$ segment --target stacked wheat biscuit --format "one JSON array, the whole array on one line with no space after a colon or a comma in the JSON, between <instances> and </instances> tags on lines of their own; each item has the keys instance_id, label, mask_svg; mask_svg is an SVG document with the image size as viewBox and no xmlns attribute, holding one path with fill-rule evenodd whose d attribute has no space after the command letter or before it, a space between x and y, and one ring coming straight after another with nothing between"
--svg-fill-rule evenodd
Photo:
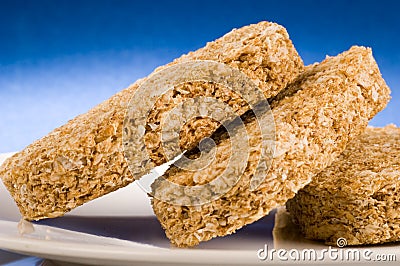
<instances>
[{"instance_id":1,"label":"stacked wheat biscuit","mask_svg":"<svg viewBox=\"0 0 400 266\"><path fill-rule=\"evenodd\" d=\"M178 85L159 97L147 118L147 123L143 131L145 145L136 147L137 151L147 149L149 158L139 163L144 166L142 172L131 174L124 153L123 132L129 131L124 122L130 99L147 79L140 80L83 115L77 117L26 148L5 162L0 169L0 176L16 202L24 218L30 220L57 217L84 203L127 185L167 160L162 147L162 121L174 108L189 99L202 96L215 98L232 108L238 117L229 125L231 130L229 134L220 127L221 123L233 119L227 115L218 121L203 117L198 117L183 125L179 137L180 150L187 150L185 168L173 166L159 179L153 183L152 205L156 215L173 244L180 247L193 246L216 237L230 234L268 214L272 209L283 205L313 180L318 180L318 174L338 160L348 145L362 134L371 118L384 108L389 100L390 91L383 79L370 49L356 46L341 54L305 68L286 31L283 27L274 23L260 22L233 31L200 49L183 56L168 65L156 69L154 75L176 64L198 60L210 60L222 63L239 70L251 80L269 102L270 108L256 116L250 109L250 105L236 93L218 84L203 82L194 82ZM216 190L208 184L230 188L224 194L205 202L194 194L192 188L205 185L204 193L211 196ZM232 161L232 147L241 148L248 151L247 160ZM211 136L216 145L200 152L196 146L204 138ZM199 170L193 171L202 154L211 155L205 157L214 159L208 165ZM231 162L234 166L228 176L220 182L215 182ZM184 190L171 190L167 181L180 185ZM273 122L260 125L260 121L272 121L268 118L273 118ZM233 143L231 139L246 140ZM252 186L253 179L257 181L257 186ZM241 120L242 124L235 125L236 120ZM129 136L133 142L136 136ZM269 143L267 153L265 143Z\"/></svg>"},{"instance_id":2,"label":"stacked wheat biscuit","mask_svg":"<svg viewBox=\"0 0 400 266\"><path fill-rule=\"evenodd\" d=\"M6 161L0 168L0 177L15 200L23 217L28 220L34 220L57 217L86 202L123 187L140 178L141 175L132 176L128 168L128 164L124 158L122 141L124 121L130 100L138 88L147 79L142 79L95 107L90 111L75 118L29 146ZM271 98L288 85L304 68L303 63L292 43L285 28L275 23L261 22L232 31L201 49L183 56L166 66L158 68L156 72L162 70L170 65L196 60L211 60L224 63L243 72L264 94L265 98ZM164 115L170 110L186 99L198 96L212 96L230 106L239 116L249 110L249 105L227 88L207 83L191 83L177 86L161 96L148 116L148 122L145 133L146 147L149 153L149 160L143 163L147 167L142 174L146 174L155 166L166 162L160 143L160 134L161 130L158 126ZM209 136L220 124L208 118L198 118L187 123L181 131L181 145L183 150L196 146L198 141Z\"/></svg>"},{"instance_id":3,"label":"stacked wheat biscuit","mask_svg":"<svg viewBox=\"0 0 400 266\"><path fill-rule=\"evenodd\" d=\"M351 142L336 162L316 176L313 181L298 193L295 198L286 203L288 210L307 238L327 241L328 244L336 244L337 239L345 238L348 245L372 244L400 241L400 128L390 125L383 128L367 128L365 132L355 140Z\"/></svg>"},{"instance_id":4,"label":"stacked wheat biscuit","mask_svg":"<svg viewBox=\"0 0 400 266\"><path fill-rule=\"evenodd\" d=\"M230 159L230 140L224 135L217 141L215 162L201 171L188 171L172 166L160 180L153 185L154 193L153 208L172 243L178 246L192 246L215 237L230 234L244 226L254 222L266 215L273 209L282 205L297 192L312 180L314 176L332 163L344 150L348 143L362 133L371 118L386 106L389 99L389 90L382 78L377 65L372 56L371 50L363 47L352 47L351 49L335 57L328 58L321 63L309 67L291 84L271 102L271 108L275 123L276 136L276 148L270 168L262 184L255 190L250 190L250 182L260 159L262 139L257 128L257 120L252 116L246 117L245 122L251 148L246 170L241 178L230 191L218 199L199 206L194 202L188 206L173 205L168 201L162 201L158 198L174 199L178 197L188 198L188 194L172 191L161 180L166 179L182 185L201 185L219 176Z\"/></svg>"}]
</instances>

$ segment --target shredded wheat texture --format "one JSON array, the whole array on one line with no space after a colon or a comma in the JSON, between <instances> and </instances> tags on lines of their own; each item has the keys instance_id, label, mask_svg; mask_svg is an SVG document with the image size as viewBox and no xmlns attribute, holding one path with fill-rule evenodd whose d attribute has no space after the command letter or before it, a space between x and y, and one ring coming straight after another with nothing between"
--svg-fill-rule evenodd
<instances>
[{"instance_id":1,"label":"shredded wheat texture","mask_svg":"<svg viewBox=\"0 0 400 266\"><path fill-rule=\"evenodd\" d=\"M122 142L123 121L130 99L145 79L141 79L84 114L78 116L27 147L7 160L0 168L0 176L16 202L24 219L31 220L57 217L84 203L125 186L141 176L132 176L128 169L128 165L124 157ZM273 97L303 70L303 63L290 40L285 28L275 23L262 22L234 30L213 42L208 43L205 47L183 56L166 66L158 68L156 71L163 69L169 65L194 60L214 60L236 68L244 73L263 91L266 98ZM149 115L145 135L148 150L153 166L160 165L166 161L160 146L160 129L158 125L163 115L188 97L203 96L212 96L231 106L240 116L250 108L237 95L226 88L219 87L214 84L199 84L195 83L178 86L163 95ZM220 125L214 121L206 119L197 119L185 125L180 136L182 148L185 149L196 146L199 140L211 134Z\"/></svg>"},{"instance_id":2,"label":"shredded wheat texture","mask_svg":"<svg viewBox=\"0 0 400 266\"><path fill-rule=\"evenodd\" d=\"M257 124L253 117L249 116L245 122L251 148L246 170L239 181L227 194L216 200L200 206L180 206L161 201L155 197L152 201L153 208L168 237L174 245L181 247L193 246L218 236L223 236L233 233L238 229L259 219L269 213L272 209L285 204L298 191L310 182L314 176L332 163L344 150L348 143L362 133L371 118L385 107L390 97L390 91L385 83L369 48L355 47L335 57L329 57L321 63L310 66L284 91L271 102L271 106L276 128L276 149L270 169L263 183L254 191L250 191L249 184L260 157L262 143ZM230 157L230 140L223 134L222 139L216 140L216 158L210 166L200 171L193 172L171 167L163 177L181 185L197 185L206 183L220 175L226 166ZM156 181L153 185L154 194L161 193L164 199L181 197L184 203L187 196L166 190Z\"/></svg>"},{"instance_id":3,"label":"shredded wheat texture","mask_svg":"<svg viewBox=\"0 0 400 266\"><path fill-rule=\"evenodd\" d=\"M298 192L296 196L286 204L294 222L299 225L306 238L324 241L328 244L336 244L337 238L345 238L348 245L376 244L396 241L400 241L400 150L400 128L390 125L383 128L367 128L365 132L355 140L351 142L335 163L316 176L310 184Z\"/></svg>"}]
</instances>

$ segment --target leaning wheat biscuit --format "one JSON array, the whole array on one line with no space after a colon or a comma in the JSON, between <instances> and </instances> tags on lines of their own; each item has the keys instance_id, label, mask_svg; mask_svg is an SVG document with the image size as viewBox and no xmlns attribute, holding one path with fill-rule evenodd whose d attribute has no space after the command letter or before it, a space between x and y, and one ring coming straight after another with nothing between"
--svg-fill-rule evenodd
<instances>
[{"instance_id":1,"label":"leaning wheat biscuit","mask_svg":"<svg viewBox=\"0 0 400 266\"><path fill-rule=\"evenodd\" d=\"M122 141L124 118L131 98L138 88L147 79L142 79L87 112L75 118L29 146L9 159L1 166L0 176L16 202L24 218L28 220L57 217L88 201L127 185L140 177L131 175L124 157ZM223 63L241 71L258 86L267 98L273 97L302 71L303 63L290 40L285 28L274 23L260 22L233 31L200 49L183 56L168 65L155 70L160 71L171 65L196 60L211 60ZM167 112L187 98L199 96L212 96L232 107L239 116L248 110L249 106L233 92L223 87L207 83L192 83L177 86L169 91L159 99L150 113L145 130L145 138L150 159L147 170L166 161L160 146L160 121ZM198 118L185 125L182 131L180 144L184 150L196 145L199 140L209 135L219 124L211 120ZM199 131L197 127L207 129Z\"/></svg>"},{"instance_id":2,"label":"leaning wheat biscuit","mask_svg":"<svg viewBox=\"0 0 400 266\"><path fill-rule=\"evenodd\" d=\"M293 219L299 226L306 238L326 241L327 244L335 244L338 239L345 238L348 245L378 244L387 242L400 241L400 215L399 211L400 199L400 128L390 125L383 128L367 128L365 132L355 140L351 142L335 163L316 176L310 184L298 192L296 196L287 203L287 208Z\"/></svg>"},{"instance_id":3,"label":"leaning wheat biscuit","mask_svg":"<svg viewBox=\"0 0 400 266\"><path fill-rule=\"evenodd\" d=\"M348 143L362 133L371 118L385 107L390 97L390 91L385 83L369 48L353 47L349 50L335 57L329 57L321 63L311 66L270 103L276 127L276 148L269 171L261 185L253 191L249 190L252 176L259 162L262 142L256 119L251 115L246 116L244 120L250 145L250 151L245 172L231 190L217 199L202 205L197 204L199 199L191 196L191 190L172 191L165 185L167 180L185 186L205 185L222 173L231 156L230 151L231 144L226 134L222 134L214 141L218 144L210 152L216 154L215 159L209 166L199 171L182 170L174 166L153 184L153 209L171 242L179 247L192 246L216 237L233 233L238 229L259 219L269 213L274 208L283 204L299 190L309 183L314 176L332 163L343 151ZM180 198L183 206L169 202L179 202Z\"/></svg>"}]
</instances>

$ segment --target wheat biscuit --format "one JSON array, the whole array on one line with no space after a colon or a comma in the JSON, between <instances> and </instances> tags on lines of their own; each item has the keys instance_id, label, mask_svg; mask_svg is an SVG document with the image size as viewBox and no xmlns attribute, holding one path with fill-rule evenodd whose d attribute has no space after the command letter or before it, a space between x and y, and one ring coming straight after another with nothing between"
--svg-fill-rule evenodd
<instances>
[{"instance_id":1,"label":"wheat biscuit","mask_svg":"<svg viewBox=\"0 0 400 266\"><path fill-rule=\"evenodd\" d=\"M326 243L335 245L338 239L342 238L346 239L347 245L375 244L389 242L400 241L400 215L399 211L400 205L400 128L390 125L383 128L367 128L365 132L355 140L351 142L335 163L316 176L313 181L298 193L294 198L287 203L287 208L294 222L299 225L306 238L325 241Z\"/></svg>"},{"instance_id":2,"label":"wheat biscuit","mask_svg":"<svg viewBox=\"0 0 400 266\"><path fill-rule=\"evenodd\" d=\"M319 64L312 65L271 102L272 114L275 120L276 134L275 150L269 171L261 185L254 191L250 191L250 181L260 159L262 140L255 117L250 115L244 118L250 146L250 151L245 172L231 190L221 197L205 204L199 205L196 198L191 197L190 190L184 191L169 190L163 181L165 179L184 186L193 186L206 184L219 176L229 162L231 144L227 134L220 135L216 141L217 145L210 152L216 152L215 160L207 167L199 171L182 170L175 166L171 167L164 175L153 184L153 208L168 237L174 245L181 247L193 246L218 236L228 235L268 214L271 210L286 203L298 191L310 182L314 176L332 163L344 150L348 143L362 133L371 118L385 107L390 97L390 91L382 77L370 49L356 46L335 57L329 57ZM177 202L179 198L183 206L169 203L169 201Z\"/></svg>"},{"instance_id":3,"label":"wheat biscuit","mask_svg":"<svg viewBox=\"0 0 400 266\"><path fill-rule=\"evenodd\" d=\"M127 185L140 177L131 175L124 157L122 141L124 118L131 98L138 88L147 79L141 79L84 114L78 116L27 147L7 160L0 168L0 177L15 200L23 217L28 220L57 217L84 203ZM241 71L259 87L267 98L273 97L302 71L303 64L292 43L284 27L271 22L262 22L234 30L213 42L208 43L205 47L178 58L173 62L156 70L160 71L171 65L194 60L212 60L229 65ZM228 104L240 115L250 108L231 91L213 84L195 84L179 85L162 96L148 116L148 123L145 129L145 137L151 161L149 169L166 161L160 148L160 129L157 125L164 114L188 97L194 97L199 95L212 96ZM196 146L198 141L212 133L219 124L207 119L198 119L189 123L183 128L180 142L183 149ZM199 127L208 130L195 130Z\"/></svg>"}]
</instances>

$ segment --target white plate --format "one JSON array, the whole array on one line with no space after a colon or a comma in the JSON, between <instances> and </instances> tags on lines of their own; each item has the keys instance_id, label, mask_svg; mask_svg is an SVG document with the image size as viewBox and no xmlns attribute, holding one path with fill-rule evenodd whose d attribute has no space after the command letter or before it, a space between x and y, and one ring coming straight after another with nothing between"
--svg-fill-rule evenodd
<instances>
[{"instance_id":1,"label":"white plate","mask_svg":"<svg viewBox=\"0 0 400 266\"><path fill-rule=\"evenodd\" d=\"M273 234L274 220L274 213L230 236L215 239L191 249L180 249L171 247L152 211L147 196L137 185L133 184L78 208L64 217L42 221L34 224L35 231L30 234L21 235L18 231L17 224L20 218L17 207L0 181L0 248L22 254L32 255L56 261L58 266L62 262L81 263L97 265L211 265L249 265L293 263L334 264L350 263L354 265L366 262L332 260L326 257L324 261L305 260L301 261L282 261L276 255L273 261L269 260L261 261L257 254L258 250L265 247L285 250L296 249L300 251L306 248L314 248L319 255L326 246L320 243L304 240L292 224L279 222ZM395 254L400 261L400 245L381 246L369 247L375 257L380 254ZM286 218L284 214L280 214L279 219L284 222ZM0 164L6 156L0 154ZM360 252L365 251L368 247L360 248Z\"/></svg>"}]
</instances>

